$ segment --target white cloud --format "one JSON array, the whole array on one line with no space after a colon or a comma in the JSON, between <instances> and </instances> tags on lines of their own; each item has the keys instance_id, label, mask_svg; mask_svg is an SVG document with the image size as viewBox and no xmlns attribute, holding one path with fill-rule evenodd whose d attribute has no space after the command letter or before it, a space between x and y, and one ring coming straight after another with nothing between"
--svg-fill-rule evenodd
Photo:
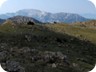
<instances>
[{"instance_id":1,"label":"white cloud","mask_svg":"<svg viewBox=\"0 0 96 72\"><path fill-rule=\"evenodd\" d=\"M96 8L96 0L88 0L91 1L95 6Z\"/></svg>"},{"instance_id":2,"label":"white cloud","mask_svg":"<svg viewBox=\"0 0 96 72\"><path fill-rule=\"evenodd\" d=\"M0 8L4 2L8 0L0 0Z\"/></svg>"}]
</instances>

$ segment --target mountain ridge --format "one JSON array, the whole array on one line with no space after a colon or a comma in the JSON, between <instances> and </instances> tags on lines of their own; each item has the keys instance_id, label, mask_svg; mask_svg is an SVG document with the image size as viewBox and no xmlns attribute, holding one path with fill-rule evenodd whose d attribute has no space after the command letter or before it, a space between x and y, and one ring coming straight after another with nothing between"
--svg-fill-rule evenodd
<instances>
[{"instance_id":1,"label":"mountain ridge","mask_svg":"<svg viewBox=\"0 0 96 72\"><path fill-rule=\"evenodd\" d=\"M5 19L7 19L11 17L16 16L18 15L31 17L37 19L38 21L45 22L63 22L68 23L79 22L77 21L81 22L89 20L89 19L83 17L77 14L71 13L63 13L65 12L54 13L46 12L38 10L32 9L22 9L24 10L20 10L14 13L9 13L0 15L0 18Z\"/></svg>"}]
</instances>

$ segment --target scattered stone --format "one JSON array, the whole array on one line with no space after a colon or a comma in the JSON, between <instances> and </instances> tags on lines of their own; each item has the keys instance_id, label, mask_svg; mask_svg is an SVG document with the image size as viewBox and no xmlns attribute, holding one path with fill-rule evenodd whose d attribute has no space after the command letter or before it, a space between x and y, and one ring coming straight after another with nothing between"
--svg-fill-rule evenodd
<instances>
[{"instance_id":1,"label":"scattered stone","mask_svg":"<svg viewBox=\"0 0 96 72\"><path fill-rule=\"evenodd\" d=\"M5 50L6 49L8 45L5 43L0 43L0 50Z\"/></svg>"},{"instance_id":2,"label":"scattered stone","mask_svg":"<svg viewBox=\"0 0 96 72\"><path fill-rule=\"evenodd\" d=\"M71 64L75 67L79 66L75 63Z\"/></svg>"},{"instance_id":3,"label":"scattered stone","mask_svg":"<svg viewBox=\"0 0 96 72\"><path fill-rule=\"evenodd\" d=\"M67 59L67 56L60 52L55 53L58 55L56 56L62 60Z\"/></svg>"},{"instance_id":4,"label":"scattered stone","mask_svg":"<svg viewBox=\"0 0 96 72\"><path fill-rule=\"evenodd\" d=\"M2 67L5 67L3 68L9 72L25 72L24 68L21 66L20 66L19 62L8 60L10 61L6 61L5 65L3 62Z\"/></svg>"},{"instance_id":5,"label":"scattered stone","mask_svg":"<svg viewBox=\"0 0 96 72\"><path fill-rule=\"evenodd\" d=\"M52 68L56 68L57 67L55 63L53 63L52 66Z\"/></svg>"},{"instance_id":6,"label":"scattered stone","mask_svg":"<svg viewBox=\"0 0 96 72\"><path fill-rule=\"evenodd\" d=\"M28 47L24 47L20 49L21 54L22 53L26 53L31 51L32 50Z\"/></svg>"},{"instance_id":7,"label":"scattered stone","mask_svg":"<svg viewBox=\"0 0 96 72\"><path fill-rule=\"evenodd\" d=\"M7 56L8 55L6 51L2 51L4 52L0 52L0 62L2 62L6 60Z\"/></svg>"},{"instance_id":8,"label":"scattered stone","mask_svg":"<svg viewBox=\"0 0 96 72\"><path fill-rule=\"evenodd\" d=\"M29 43L31 41L31 37L29 35L25 35L25 37Z\"/></svg>"}]
</instances>

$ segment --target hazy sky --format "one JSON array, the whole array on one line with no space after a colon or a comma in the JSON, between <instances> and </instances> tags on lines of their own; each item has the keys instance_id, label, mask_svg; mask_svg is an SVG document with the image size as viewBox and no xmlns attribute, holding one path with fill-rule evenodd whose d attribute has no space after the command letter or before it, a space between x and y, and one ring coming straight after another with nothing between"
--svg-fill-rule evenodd
<instances>
[{"instance_id":1,"label":"hazy sky","mask_svg":"<svg viewBox=\"0 0 96 72\"><path fill-rule=\"evenodd\" d=\"M83 13L96 13L96 8L95 7L90 1L86 0L6 0L8 1L4 2L0 8L0 13L13 12L17 11L21 9L38 9L43 11L54 12L52 13L56 12L54 13L59 12L63 12L76 13L80 13L78 14ZM1 3L1 0L0 1Z\"/></svg>"}]
</instances>

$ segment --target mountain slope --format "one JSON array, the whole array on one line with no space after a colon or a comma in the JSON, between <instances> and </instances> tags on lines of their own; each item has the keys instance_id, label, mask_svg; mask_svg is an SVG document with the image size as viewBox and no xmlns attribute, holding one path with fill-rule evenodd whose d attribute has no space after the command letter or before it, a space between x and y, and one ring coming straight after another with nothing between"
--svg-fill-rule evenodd
<instances>
[{"instance_id":1,"label":"mountain slope","mask_svg":"<svg viewBox=\"0 0 96 72\"><path fill-rule=\"evenodd\" d=\"M58 22L63 22L67 23L78 22L79 21L80 22L89 20L77 14L67 13L59 12L61 13L54 13L44 12L39 10L31 9L25 9L23 10L18 11L15 13L9 13L1 15L0 14L0 18L4 18L5 19L11 17L19 15L31 17L36 19L42 22L55 22L53 21ZM9 16L10 17L8 17L8 16Z\"/></svg>"},{"instance_id":2,"label":"mountain slope","mask_svg":"<svg viewBox=\"0 0 96 72\"><path fill-rule=\"evenodd\" d=\"M96 28L96 20L88 20L90 21L82 22L77 22L72 25L74 25L82 27L95 28Z\"/></svg>"},{"instance_id":3,"label":"mountain slope","mask_svg":"<svg viewBox=\"0 0 96 72\"><path fill-rule=\"evenodd\" d=\"M35 19L30 17L20 16L16 16L12 17L6 20L9 20L13 22L15 24L26 24L31 21L32 22L37 23L41 23L41 22Z\"/></svg>"},{"instance_id":4,"label":"mountain slope","mask_svg":"<svg viewBox=\"0 0 96 72\"><path fill-rule=\"evenodd\" d=\"M8 24L7 26L5 25L0 26L0 62L3 63L4 66L3 67L12 72L15 70L17 72L18 72L18 70L25 72L88 72L88 70L92 69L94 66L96 59L96 46L88 41L86 40L81 40L75 37L71 36L70 36L66 34L65 33L63 29L65 29L64 26L65 28L64 24L48 24L48 26L44 25L37 25L31 26L25 25L24 27L19 26L15 26L14 29L11 25L13 24ZM68 31L70 28L68 29L67 27ZM80 31L79 28L78 31ZM56 30L53 29L55 28ZM75 31L77 31L76 29ZM7 68L6 66L7 64ZM52 27L54 28L51 28Z\"/></svg>"}]
</instances>

